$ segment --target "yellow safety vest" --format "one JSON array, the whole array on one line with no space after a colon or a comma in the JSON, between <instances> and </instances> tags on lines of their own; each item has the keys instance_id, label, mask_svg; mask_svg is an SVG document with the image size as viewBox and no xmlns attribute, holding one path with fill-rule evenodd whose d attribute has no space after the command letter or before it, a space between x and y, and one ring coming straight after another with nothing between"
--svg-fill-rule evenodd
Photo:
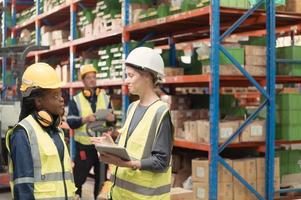
<instances>
[{"instance_id":1,"label":"yellow safety vest","mask_svg":"<svg viewBox=\"0 0 301 200\"><path fill-rule=\"evenodd\" d=\"M76 103L77 107L79 111L79 115L83 118L93 113L90 103L83 94L81 91L80 93L75 96L74 95L74 100ZM77 129L74 130L75 134L74 135L74 140L84 145L92 145L91 141L90 140L90 136L87 134L86 129L86 124L83 125ZM108 108L109 103L109 99L107 95L106 95L104 91L102 91L98 94L97 99L96 106L96 110L100 109L104 109Z\"/></svg>"},{"instance_id":2,"label":"yellow safety vest","mask_svg":"<svg viewBox=\"0 0 301 200\"><path fill-rule=\"evenodd\" d=\"M13 194L14 185L25 183L34 183L34 195L35 199L46 199L65 200L65 196L64 181L66 186L68 200L74 199L76 189L73 178L71 163L67 147L64 141L64 136L62 130L60 130L60 136L64 145L64 171L63 171L61 163L57 149L51 138L46 131L45 132L35 119L30 115L21 121L22 122L17 123L25 129L28 136L31 148L31 152L33 161L34 173L34 177L24 177L13 180L13 166L12 161L10 155L9 158L10 186ZM6 147L10 153L10 137L13 132L13 128L7 132L6 139Z\"/></svg>"},{"instance_id":3,"label":"yellow safety vest","mask_svg":"<svg viewBox=\"0 0 301 200\"><path fill-rule=\"evenodd\" d=\"M111 179L115 184L112 189L112 194L113 200L131 200L135 199L162 200L170 200L171 176L171 165L165 170L167 171L161 173L142 170L133 170L129 168L119 167L113 167ZM126 149L133 160L140 160L149 157L151 154L152 146L156 138L156 136L163 118L166 113L169 112L167 104L161 101L158 101L149 107L141 120L127 141L127 145ZM128 116L122 129L120 139L118 145L123 146L125 145L128 129L133 116L139 102L138 100L131 105L129 109Z\"/></svg>"}]
</instances>

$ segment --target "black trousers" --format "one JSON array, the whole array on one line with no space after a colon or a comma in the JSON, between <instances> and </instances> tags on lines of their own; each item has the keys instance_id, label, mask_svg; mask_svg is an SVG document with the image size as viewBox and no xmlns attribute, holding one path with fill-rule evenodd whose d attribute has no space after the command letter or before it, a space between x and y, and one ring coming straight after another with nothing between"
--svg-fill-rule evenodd
<instances>
[{"instance_id":1,"label":"black trousers","mask_svg":"<svg viewBox=\"0 0 301 200\"><path fill-rule=\"evenodd\" d=\"M95 145L83 145L77 142L75 142L76 149L76 153L74 163L75 165L73 171L74 175L74 179L75 185L78 189L77 188L76 194L78 194L81 198L82 192L82 186L85 182L89 174L90 169L91 171L92 165L94 168L95 179L94 190L94 198L96 199L99 193L100 187L100 176L101 178L100 169L100 162L98 158L97 151L94 146ZM104 178L106 174L102 174L102 178Z\"/></svg>"}]
</instances>

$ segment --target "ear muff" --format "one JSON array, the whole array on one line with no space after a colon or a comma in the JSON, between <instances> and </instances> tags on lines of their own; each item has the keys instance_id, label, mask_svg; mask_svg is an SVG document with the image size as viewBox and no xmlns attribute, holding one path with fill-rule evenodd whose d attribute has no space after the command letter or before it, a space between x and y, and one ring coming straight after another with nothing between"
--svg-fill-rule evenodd
<instances>
[{"instance_id":1,"label":"ear muff","mask_svg":"<svg viewBox=\"0 0 301 200\"><path fill-rule=\"evenodd\" d=\"M55 125L53 126L57 127L59 126L61 122L61 118L59 116L55 121L52 116L49 112L48 112L44 110L43 110L36 112L36 117L38 121L41 125L45 127L50 127L48 126Z\"/></svg>"},{"instance_id":2,"label":"ear muff","mask_svg":"<svg viewBox=\"0 0 301 200\"><path fill-rule=\"evenodd\" d=\"M90 89L84 89L83 91L83 95L86 97L91 97L92 95L92 90ZM95 91L96 96L98 96L101 91L99 88L96 88Z\"/></svg>"}]
</instances>

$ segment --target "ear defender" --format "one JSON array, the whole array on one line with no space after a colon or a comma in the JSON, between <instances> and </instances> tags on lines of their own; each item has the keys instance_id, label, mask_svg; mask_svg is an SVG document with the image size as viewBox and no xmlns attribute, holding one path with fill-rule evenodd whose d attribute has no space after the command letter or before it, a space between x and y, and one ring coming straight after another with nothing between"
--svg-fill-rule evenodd
<instances>
[{"instance_id":1,"label":"ear defender","mask_svg":"<svg viewBox=\"0 0 301 200\"><path fill-rule=\"evenodd\" d=\"M50 127L48 126L55 125L53 126L57 127L59 126L61 122L61 118L59 116L55 122L51 114L48 112L44 110L43 110L36 112L36 117L38 121L41 125L45 127Z\"/></svg>"},{"instance_id":2,"label":"ear defender","mask_svg":"<svg viewBox=\"0 0 301 200\"><path fill-rule=\"evenodd\" d=\"M92 90L90 89L85 89L83 90L83 94L85 97L89 97L88 98L92 96ZM96 96L98 96L101 91L99 88L96 88L95 91Z\"/></svg>"}]
</instances>

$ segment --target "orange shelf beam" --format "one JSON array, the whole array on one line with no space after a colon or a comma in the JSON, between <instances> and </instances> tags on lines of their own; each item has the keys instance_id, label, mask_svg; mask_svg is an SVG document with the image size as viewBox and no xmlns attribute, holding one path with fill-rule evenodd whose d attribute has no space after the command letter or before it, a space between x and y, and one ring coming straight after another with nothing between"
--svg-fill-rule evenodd
<instances>
[{"instance_id":1,"label":"orange shelf beam","mask_svg":"<svg viewBox=\"0 0 301 200\"><path fill-rule=\"evenodd\" d=\"M209 151L210 149L210 145L206 144L198 144L183 140L176 139L175 141L174 139L174 146L177 147L190 149L204 151Z\"/></svg>"},{"instance_id":2,"label":"orange shelf beam","mask_svg":"<svg viewBox=\"0 0 301 200\"><path fill-rule=\"evenodd\" d=\"M72 41L71 44L71 45L75 45L76 46L90 42L93 42L98 40L105 39L109 37L115 36L119 36L119 34L121 38L122 28L120 27L121 28L116 30L105 32L103 33L98 36L94 36L90 37L80 38Z\"/></svg>"},{"instance_id":3,"label":"orange shelf beam","mask_svg":"<svg viewBox=\"0 0 301 200\"><path fill-rule=\"evenodd\" d=\"M123 80L121 79L113 79L115 80L107 79L102 79L100 80L98 79L96 84L98 88L99 87L118 87L123 85ZM82 82L80 81L76 81L74 82L69 82L62 88L83 88L84 86Z\"/></svg>"},{"instance_id":4,"label":"orange shelf beam","mask_svg":"<svg viewBox=\"0 0 301 200\"><path fill-rule=\"evenodd\" d=\"M177 138L174 142L174 146L176 147L190 149L204 151L209 151L210 149L210 144L200 143L194 143L189 141L178 139ZM254 148L261 152L265 152L265 142L243 142L239 143L230 144L228 147L229 148ZM275 143L276 145L287 144L300 144L301 142L301 141L276 141Z\"/></svg>"},{"instance_id":5,"label":"orange shelf beam","mask_svg":"<svg viewBox=\"0 0 301 200\"><path fill-rule=\"evenodd\" d=\"M121 29L117 30L116 30L104 33L96 37L82 38L77 39L72 41L66 42L61 45L53 46L51 46L49 50L38 51L36 52L32 52L27 55L27 57L31 57L36 55L36 54L40 55L52 53L56 51L64 50L69 51L69 49L67 49L71 46L79 46L83 45L87 43L99 42L103 41L103 43L105 43L107 42L107 38L112 37L120 37L121 39L121 33L122 33Z\"/></svg>"}]
</instances>

